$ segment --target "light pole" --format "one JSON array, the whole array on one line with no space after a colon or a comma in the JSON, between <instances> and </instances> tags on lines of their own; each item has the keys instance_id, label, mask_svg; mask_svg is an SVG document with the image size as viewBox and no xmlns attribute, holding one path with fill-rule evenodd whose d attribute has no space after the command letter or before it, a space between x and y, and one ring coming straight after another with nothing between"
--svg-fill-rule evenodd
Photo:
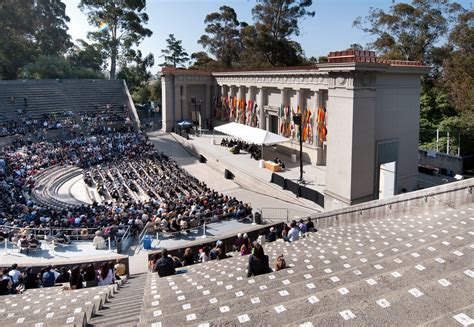
<instances>
[{"instance_id":1,"label":"light pole","mask_svg":"<svg viewBox=\"0 0 474 327\"><path fill-rule=\"evenodd\" d=\"M302 142L303 144L302 137L302 114L300 113L296 113L298 114L293 115L293 122L297 125L299 126L299 139L300 149L299 153L300 165L300 177L298 181L301 183L304 183L303 176L303 164L302 153L303 155L302 148Z\"/></svg>"}]
</instances>

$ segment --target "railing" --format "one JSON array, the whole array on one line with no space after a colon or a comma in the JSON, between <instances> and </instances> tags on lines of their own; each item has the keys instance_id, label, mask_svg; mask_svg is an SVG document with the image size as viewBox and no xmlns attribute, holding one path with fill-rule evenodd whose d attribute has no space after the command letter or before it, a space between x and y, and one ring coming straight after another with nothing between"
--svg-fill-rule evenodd
<instances>
[{"instance_id":1,"label":"railing","mask_svg":"<svg viewBox=\"0 0 474 327\"><path fill-rule=\"evenodd\" d=\"M141 250L143 246L143 241L145 237L147 234L148 227L151 225L150 222L147 222L144 227L143 229L140 233L138 237L138 245L135 251L135 254L138 254Z\"/></svg>"},{"instance_id":2,"label":"railing","mask_svg":"<svg viewBox=\"0 0 474 327\"><path fill-rule=\"evenodd\" d=\"M133 240L133 236L131 230L132 229L131 226L128 226L127 230L125 232L122 236L120 245L121 243L120 250L117 246L117 252L123 253L128 250Z\"/></svg>"},{"instance_id":3,"label":"railing","mask_svg":"<svg viewBox=\"0 0 474 327\"><path fill-rule=\"evenodd\" d=\"M198 226L184 228L179 231L169 231L171 230L163 231L162 227L157 230L152 222L147 223L142 231L139 236L139 244L136 250L135 254L139 253L143 247L143 243L144 239L147 235L153 235L153 239L157 241L158 245L164 237L162 236L160 240L160 235L166 235L166 238L173 238L177 236L183 235L185 232L187 236L191 233L195 234L195 237L198 238L201 230L202 232L201 238L207 238L207 234L206 229L209 224L210 223L206 221L211 218L199 218L199 222ZM235 211L232 215L223 219L236 218L237 213ZM239 218L240 220L249 219L247 218L252 214ZM153 228L153 233L148 233L150 228ZM215 218L216 216L212 216ZM212 218L211 222L212 224Z\"/></svg>"},{"instance_id":4,"label":"railing","mask_svg":"<svg viewBox=\"0 0 474 327\"><path fill-rule=\"evenodd\" d=\"M98 227L90 228L82 227L74 228L61 228L57 227L53 228L36 228L24 227L4 226L0 226L2 228L8 229L15 234L19 234L21 231L25 231L25 235L34 235L37 239L41 239L45 240L47 236L54 236L58 234L58 232L63 232L69 239L74 240L88 240L94 235L96 231L104 229L104 227ZM119 230L126 230L122 233L118 232L116 235L121 237L123 239L126 235L129 239L131 236L131 226L126 225L124 226L119 226ZM105 227L106 228L111 228L110 227Z\"/></svg>"},{"instance_id":5,"label":"railing","mask_svg":"<svg viewBox=\"0 0 474 327\"><path fill-rule=\"evenodd\" d=\"M276 220L279 221L286 220L286 222L289 222L289 210L286 208L262 207L261 210L262 219L265 220L272 221L272 222Z\"/></svg>"}]
</instances>

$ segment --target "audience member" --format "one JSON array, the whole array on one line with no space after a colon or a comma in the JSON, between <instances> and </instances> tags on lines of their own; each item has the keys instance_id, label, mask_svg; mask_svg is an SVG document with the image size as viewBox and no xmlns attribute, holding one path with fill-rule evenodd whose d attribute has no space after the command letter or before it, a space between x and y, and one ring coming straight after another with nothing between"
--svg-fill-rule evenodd
<instances>
[{"instance_id":1,"label":"audience member","mask_svg":"<svg viewBox=\"0 0 474 327\"><path fill-rule=\"evenodd\" d=\"M245 233L243 236L243 243L240 249L240 255L243 256L251 254L252 250L252 245L250 239L249 239L247 234Z\"/></svg>"},{"instance_id":2,"label":"audience member","mask_svg":"<svg viewBox=\"0 0 474 327\"><path fill-rule=\"evenodd\" d=\"M184 252L184 254L182 260L184 266L188 266L194 264L194 256L191 248L186 248Z\"/></svg>"},{"instance_id":3,"label":"audience member","mask_svg":"<svg viewBox=\"0 0 474 327\"><path fill-rule=\"evenodd\" d=\"M116 276L121 277L126 275L126 268L125 264L120 261L120 259L117 259L114 267Z\"/></svg>"},{"instance_id":4,"label":"audience member","mask_svg":"<svg viewBox=\"0 0 474 327\"><path fill-rule=\"evenodd\" d=\"M17 269L18 265L17 264L13 264L8 274L11 278L13 283L13 287L16 288L19 284L20 282L21 272Z\"/></svg>"},{"instance_id":5,"label":"audience member","mask_svg":"<svg viewBox=\"0 0 474 327\"><path fill-rule=\"evenodd\" d=\"M79 266L75 266L71 269L69 284L70 282L70 288L74 290L75 289L79 289L83 288L83 278L80 272L80 268Z\"/></svg>"},{"instance_id":6,"label":"audience member","mask_svg":"<svg viewBox=\"0 0 474 327\"><path fill-rule=\"evenodd\" d=\"M261 244L257 242L254 242L254 249L253 254L249 256L248 267L247 277L255 276L271 272L272 271L269 265L269 260L268 256L264 254L264 250Z\"/></svg>"},{"instance_id":7,"label":"audience member","mask_svg":"<svg viewBox=\"0 0 474 327\"><path fill-rule=\"evenodd\" d=\"M267 240L268 242L272 242L276 241L277 237L277 235L276 228L272 226L272 228L271 226L269 232L267 236Z\"/></svg>"},{"instance_id":8,"label":"audience member","mask_svg":"<svg viewBox=\"0 0 474 327\"><path fill-rule=\"evenodd\" d=\"M289 242L291 242L295 241L299 239L300 231L295 221L292 221L289 226L290 227L290 231L288 233L287 237Z\"/></svg>"},{"instance_id":9,"label":"audience member","mask_svg":"<svg viewBox=\"0 0 474 327\"><path fill-rule=\"evenodd\" d=\"M60 273L58 276L55 281L55 283L65 283L69 282L70 278L70 273L65 269L67 268L63 267L60 269Z\"/></svg>"},{"instance_id":10,"label":"audience member","mask_svg":"<svg viewBox=\"0 0 474 327\"><path fill-rule=\"evenodd\" d=\"M303 219L300 219L299 222L298 227L302 234L304 234L308 231L307 226L304 222Z\"/></svg>"},{"instance_id":11,"label":"audience member","mask_svg":"<svg viewBox=\"0 0 474 327\"><path fill-rule=\"evenodd\" d=\"M109 266L108 262L103 262L105 263L102 263L98 272L98 286L104 286L112 284L114 281L114 275L113 271Z\"/></svg>"},{"instance_id":12,"label":"audience member","mask_svg":"<svg viewBox=\"0 0 474 327\"><path fill-rule=\"evenodd\" d=\"M27 267L23 273L22 278L25 288L25 289L29 289L38 288L40 282L38 279L38 275L32 272L33 271L32 267Z\"/></svg>"},{"instance_id":13,"label":"audience member","mask_svg":"<svg viewBox=\"0 0 474 327\"><path fill-rule=\"evenodd\" d=\"M56 277L55 276L54 272L52 270L52 266L50 265L45 268L45 272L42 275L42 287L50 287L54 286Z\"/></svg>"},{"instance_id":14,"label":"audience member","mask_svg":"<svg viewBox=\"0 0 474 327\"><path fill-rule=\"evenodd\" d=\"M93 264L88 264L85 269L83 276L83 281L85 282L85 286L88 287L93 287L98 286L98 274L96 270L95 269Z\"/></svg>"},{"instance_id":15,"label":"audience member","mask_svg":"<svg viewBox=\"0 0 474 327\"><path fill-rule=\"evenodd\" d=\"M158 276L163 277L173 275L175 274L175 267L173 259L168 256L168 252L167 249L163 249L161 254L161 258L157 260L156 264L154 268L154 271L158 272Z\"/></svg>"},{"instance_id":16,"label":"audience member","mask_svg":"<svg viewBox=\"0 0 474 327\"><path fill-rule=\"evenodd\" d=\"M306 225L308 231L311 232L315 232L318 230L315 227L315 226L310 217L309 217L307 222Z\"/></svg>"}]
</instances>

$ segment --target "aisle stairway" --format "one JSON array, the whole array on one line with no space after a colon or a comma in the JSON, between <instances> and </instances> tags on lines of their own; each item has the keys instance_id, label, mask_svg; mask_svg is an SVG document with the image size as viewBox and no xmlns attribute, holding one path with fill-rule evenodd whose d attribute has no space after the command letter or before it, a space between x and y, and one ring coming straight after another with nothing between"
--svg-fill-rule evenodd
<instances>
[{"instance_id":1,"label":"aisle stairway","mask_svg":"<svg viewBox=\"0 0 474 327\"><path fill-rule=\"evenodd\" d=\"M89 322L89 326L136 326L139 321L140 313L143 303L143 297L145 282L147 278L147 274L137 275L131 276L125 285L120 288L120 292L114 295L114 297L99 310Z\"/></svg>"}]
</instances>

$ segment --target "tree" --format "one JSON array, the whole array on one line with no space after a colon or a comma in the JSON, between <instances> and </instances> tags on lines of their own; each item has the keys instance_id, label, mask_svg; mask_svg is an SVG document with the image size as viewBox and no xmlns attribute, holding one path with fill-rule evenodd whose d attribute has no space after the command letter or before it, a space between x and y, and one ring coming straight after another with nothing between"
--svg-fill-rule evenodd
<instances>
[{"instance_id":1,"label":"tree","mask_svg":"<svg viewBox=\"0 0 474 327\"><path fill-rule=\"evenodd\" d=\"M63 57L53 56L40 56L36 61L25 66L21 74L23 78L32 79L55 79L70 78L72 75L72 69L70 64L67 59Z\"/></svg>"},{"instance_id":2,"label":"tree","mask_svg":"<svg viewBox=\"0 0 474 327\"><path fill-rule=\"evenodd\" d=\"M207 53L203 51L199 51L201 52L196 52L191 54L191 60L194 60L193 61L192 65L188 68L193 69L212 69L212 68L217 66L217 62L213 59L209 57Z\"/></svg>"},{"instance_id":3,"label":"tree","mask_svg":"<svg viewBox=\"0 0 474 327\"><path fill-rule=\"evenodd\" d=\"M28 64L21 69L19 74L21 78L30 79L60 79L77 78L81 79L85 78L92 79L99 79L104 78L101 72L84 66L74 66L69 57L59 56L40 56L32 63Z\"/></svg>"},{"instance_id":4,"label":"tree","mask_svg":"<svg viewBox=\"0 0 474 327\"><path fill-rule=\"evenodd\" d=\"M77 40L77 44L72 48L70 50L68 54L68 59L70 62L72 67L77 68L83 68L90 69L94 71L99 72L105 67L105 58L100 45L86 43L84 40Z\"/></svg>"},{"instance_id":5,"label":"tree","mask_svg":"<svg viewBox=\"0 0 474 327\"><path fill-rule=\"evenodd\" d=\"M291 40L291 36L298 35L300 31L298 21L306 17L314 17L315 12L307 10L312 4L312 0L258 0L256 6L251 10L255 21L255 26L257 38L255 41L256 50L264 55L270 65L275 66L287 66L299 64L303 63L303 52L299 43Z\"/></svg>"},{"instance_id":6,"label":"tree","mask_svg":"<svg viewBox=\"0 0 474 327\"><path fill-rule=\"evenodd\" d=\"M405 3L397 3L391 6L387 12L381 9L371 8L368 16L364 18L358 17L352 24L365 32L375 37L375 41L368 45L377 51L381 57L389 59L396 59L418 61L429 64L433 63L432 54L440 38L447 33L452 15L461 9L460 5L456 3L452 3L448 0L412 0L411 4Z\"/></svg>"},{"instance_id":7,"label":"tree","mask_svg":"<svg viewBox=\"0 0 474 327\"><path fill-rule=\"evenodd\" d=\"M473 87L474 83L474 11L466 11L460 13L456 19L457 23L449 35L449 48L452 50L443 63L443 74L441 82L448 93L456 108L460 112L474 112L474 91Z\"/></svg>"},{"instance_id":8,"label":"tree","mask_svg":"<svg viewBox=\"0 0 474 327\"><path fill-rule=\"evenodd\" d=\"M206 34L202 35L198 42L200 44L212 54L223 67L230 68L238 62L241 49L241 43L239 39L239 32L240 24L234 9L228 6L221 6L218 12L214 12L207 15L205 19L206 26L205 31Z\"/></svg>"},{"instance_id":9,"label":"tree","mask_svg":"<svg viewBox=\"0 0 474 327\"><path fill-rule=\"evenodd\" d=\"M65 6L63 2L59 0L23 0L20 6L17 0L3 0L0 4L0 52L0 79L16 79L21 69L26 65L35 61L35 58L41 55L48 56L55 56L63 54L72 44L68 35L66 22L70 21L65 12Z\"/></svg>"},{"instance_id":10,"label":"tree","mask_svg":"<svg viewBox=\"0 0 474 327\"><path fill-rule=\"evenodd\" d=\"M357 43L353 43L355 44L351 44L349 48L346 50L364 50L363 46Z\"/></svg>"},{"instance_id":11,"label":"tree","mask_svg":"<svg viewBox=\"0 0 474 327\"><path fill-rule=\"evenodd\" d=\"M80 0L79 8L88 15L89 24L101 29L88 33L88 38L102 46L106 56L106 58L110 58L110 78L115 80L117 63L122 56L126 56L133 46L138 46L144 38L152 35L152 31L145 27L148 21L148 16L144 11L146 7L146 0L128 0L124 1L104 0Z\"/></svg>"},{"instance_id":12,"label":"tree","mask_svg":"<svg viewBox=\"0 0 474 327\"><path fill-rule=\"evenodd\" d=\"M189 61L188 55L185 51L182 46L182 41L175 39L174 34L170 34L168 39L166 39L167 47L161 51L165 60L165 62L159 66L166 67L176 67Z\"/></svg>"},{"instance_id":13,"label":"tree","mask_svg":"<svg viewBox=\"0 0 474 327\"><path fill-rule=\"evenodd\" d=\"M68 28L66 23L70 21L70 19L66 14L66 5L60 0L37 0L33 2L34 4L34 12L37 22L35 28L35 39L38 50L41 55L57 55L64 54L73 44L68 33Z\"/></svg>"},{"instance_id":14,"label":"tree","mask_svg":"<svg viewBox=\"0 0 474 327\"><path fill-rule=\"evenodd\" d=\"M134 57L129 59L133 63L128 65L124 64L117 75L118 78L126 80L128 87L132 92L139 88L148 82L151 77L151 73L148 69L154 65L154 57L151 53L144 57L142 57L142 53L138 50L134 55Z\"/></svg>"}]
</instances>

